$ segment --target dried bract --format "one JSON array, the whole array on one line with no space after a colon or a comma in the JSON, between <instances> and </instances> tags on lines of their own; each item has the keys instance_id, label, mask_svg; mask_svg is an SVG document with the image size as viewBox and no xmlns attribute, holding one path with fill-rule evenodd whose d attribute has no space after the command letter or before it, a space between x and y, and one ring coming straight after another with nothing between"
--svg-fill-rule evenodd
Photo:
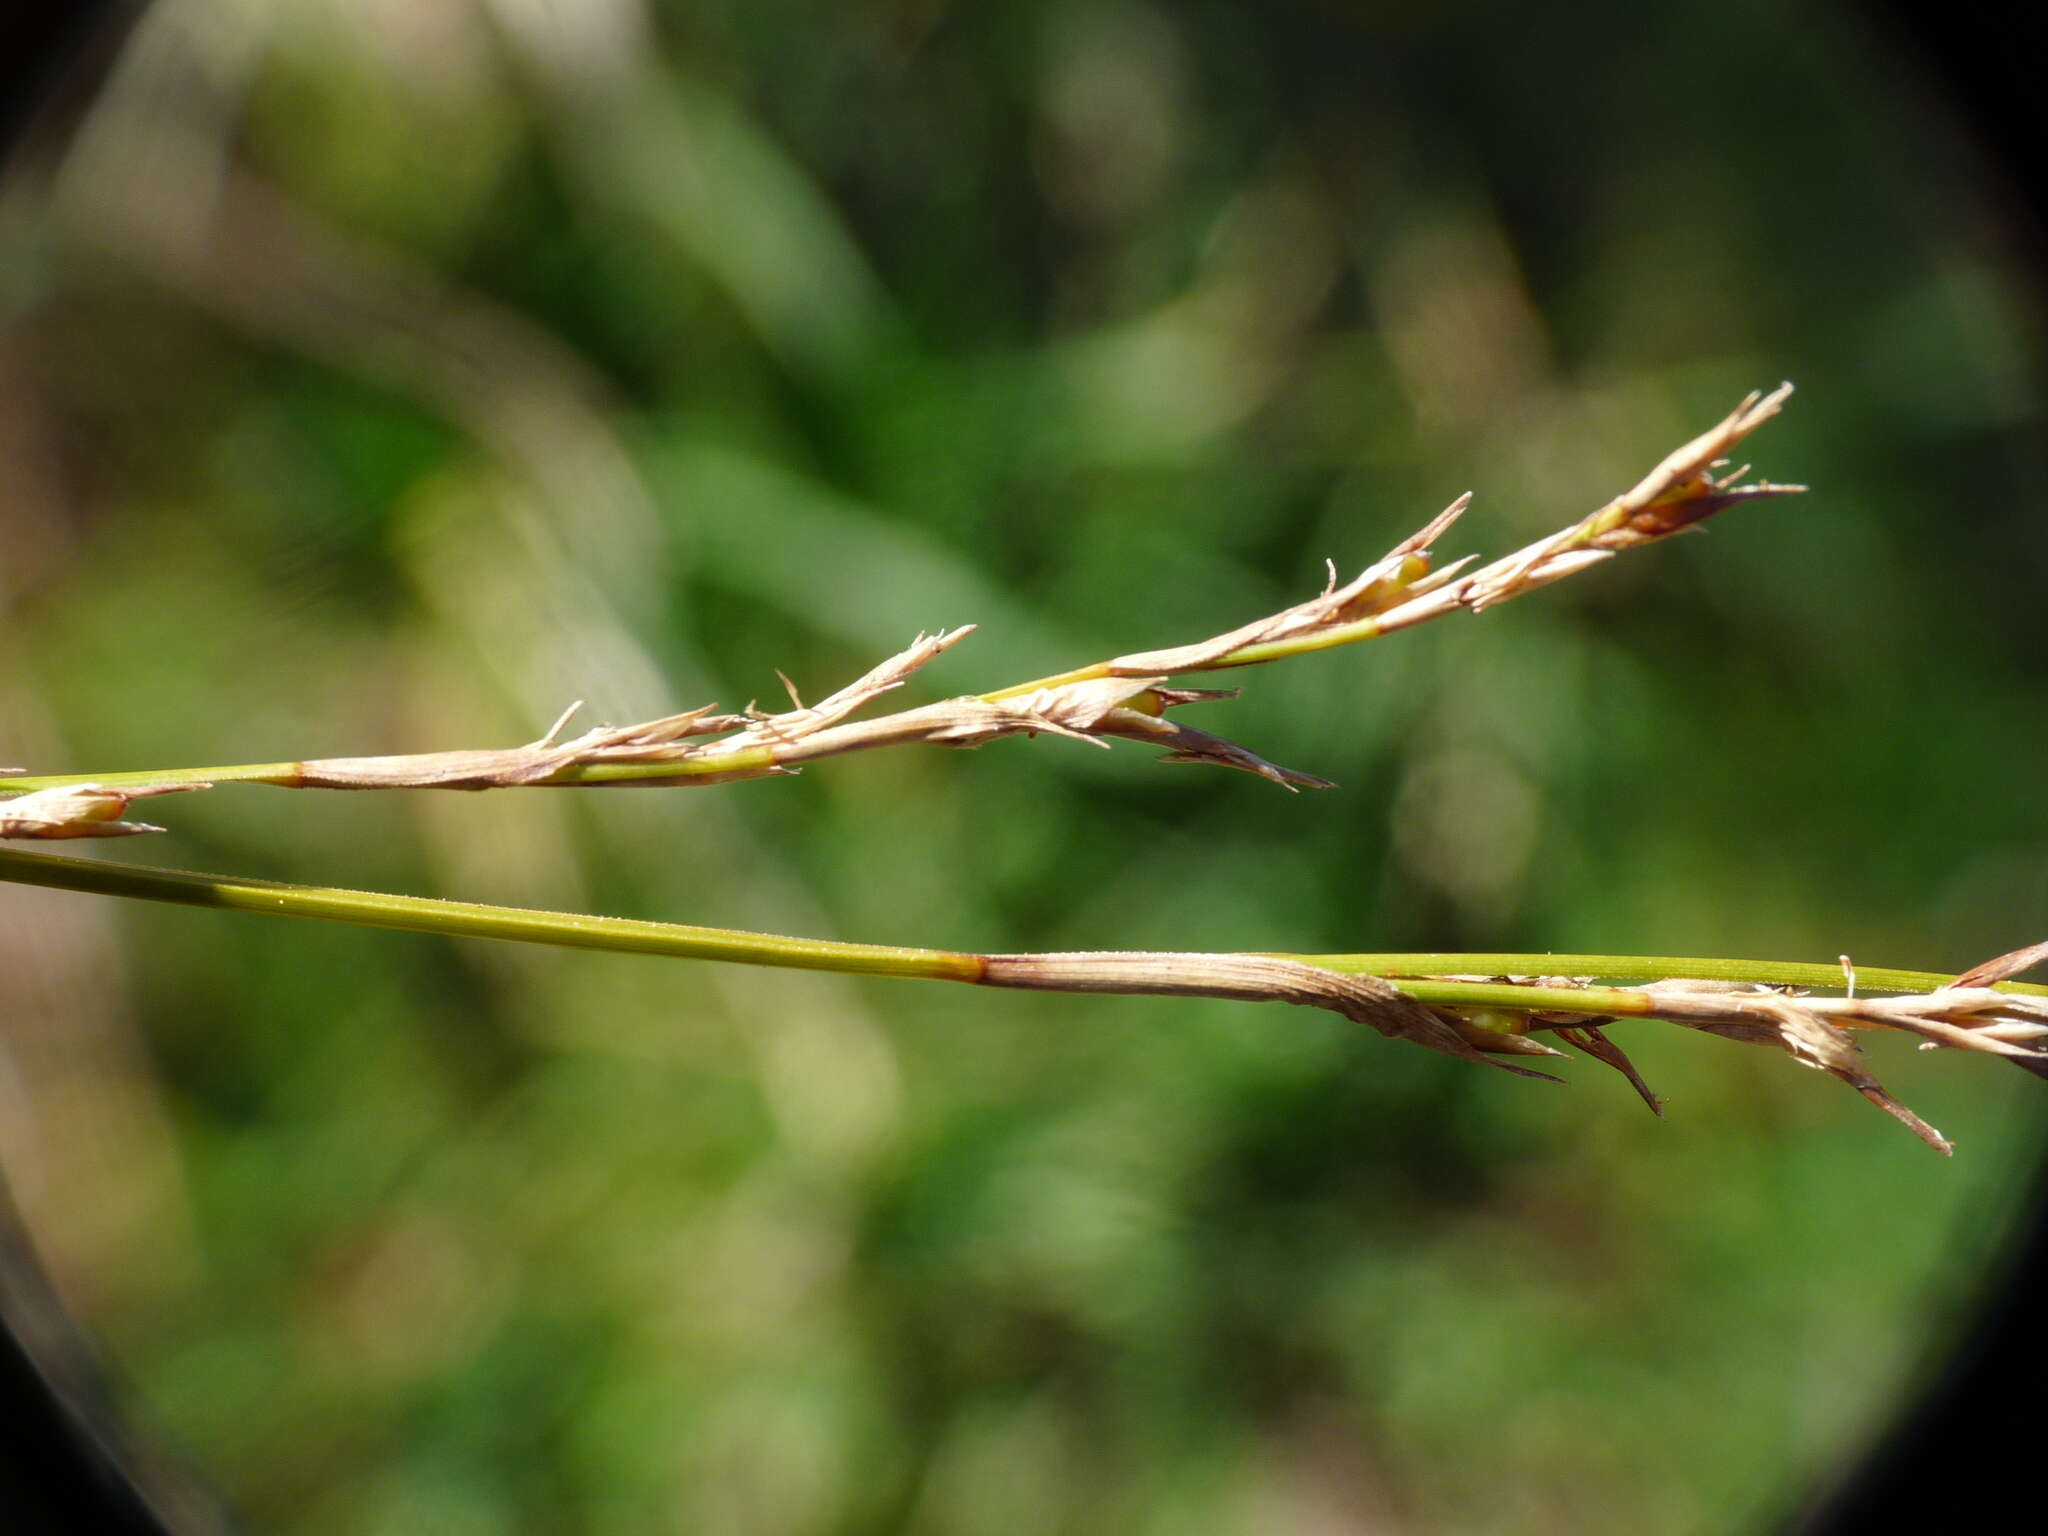
<instances>
[{"instance_id":1,"label":"dried bract","mask_svg":"<svg viewBox=\"0 0 2048 1536\"><path fill-rule=\"evenodd\" d=\"M132 800L207 788L204 784L117 788L88 783L46 789L0 800L0 838L47 840L123 836L163 832L163 827L120 819Z\"/></svg>"}]
</instances>

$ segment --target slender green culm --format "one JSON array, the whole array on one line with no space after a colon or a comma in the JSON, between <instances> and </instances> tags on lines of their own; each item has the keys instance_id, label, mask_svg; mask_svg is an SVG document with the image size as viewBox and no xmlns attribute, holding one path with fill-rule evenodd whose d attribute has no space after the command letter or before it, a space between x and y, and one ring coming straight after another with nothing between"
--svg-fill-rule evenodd
<instances>
[{"instance_id":1,"label":"slender green culm","mask_svg":"<svg viewBox=\"0 0 2048 1536\"><path fill-rule=\"evenodd\" d=\"M1746 960L1721 957L1634 956L1589 954L1438 953L1433 952L1294 955L1287 957L1348 974L1368 973L1389 979L1453 975L1574 977L1616 982L1643 982L1676 978L1800 987L1843 988L1846 978L1842 964ZM1950 974L1856 965L1853 970L1858 991L1917 993L1935 990L1955 980ZM2018 993L2048 996L2048 986L2005 981L1998 989Z\"/></svg>"},{"instance_id":2,"label":"slender green culm","mask_svg":"<svg viewBox=\"0 0 2048 1536\"><path fill-rule=\"evenodd\" d=\"M0 880L222 910L249 912L425 933L844 973L974 981L981 975L978 957L939 950L806 939L650 921L499 906L54 857L0 848Z\"/></svg>"},{"instance_id":3,"label":"slender green culm","mask_svg":"<svg viewBox=\"0 0 2048 1536\"><path fill-rule=\"evenodd\" d=\"M489 905L31 854L0 848L0 880L201 907L443 935L864 975L977 982L983 979L985 957L966 952L812 939L644 920ZM1638 1015L1651 1011L1640 991L1609 987L1546 988L1449 977L1562 976L1612 981L1699 979L1782 985L1841 985L1841 967L1792 962L1598 955L1406 953L1274 956L1345 974L1378 976L1422 1002L1444 1007L1529 1008L1590 1014ZM1905 992L1934 990L1953 978L1934 973L1858 968L1858 987ZM2007 982L2002 990L2048 997L2048 987Z\"/></svg>"},{"instance_id":4,"label":"slender green culm","mask_svg":"<svg viewBox=\"0 0 2048 1536\"><path fill-rule=\"evenodd\" d=\"M118 789L133 789L175 785L208 785L231 782L288 785L294 782L301 768L295 761L203 767L186 767L104 773L21 776L12 775L0 780L0 798L42 790L89 784Z\"/></svg>"}]
</instances>

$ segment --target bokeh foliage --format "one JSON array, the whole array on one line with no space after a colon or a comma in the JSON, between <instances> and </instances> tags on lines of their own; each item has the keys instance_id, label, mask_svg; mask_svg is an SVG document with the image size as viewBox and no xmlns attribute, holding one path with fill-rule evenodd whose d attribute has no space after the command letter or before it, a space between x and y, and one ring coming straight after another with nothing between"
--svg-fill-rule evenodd
<instances>
[{"instance_id":1,"label":"bokeh foliage","mask_svg":"<svg viewBox=\"0 0 2048 1536\"><path fill-rule=\"evenodd\" d=\"M119 855L281 878L955 948L1469 949L1749 954L1959 968L2048 931L2039 401L1992 199L1903 64L1828 7L940 0L233 5L165 0L16 179L7 207L1 756L49 772L491 745L531 738L575 696L611 720L831 688L927 627L981 623L924 681L964 692L1218 629L1312 591L1327 554L1354 568L1467 487L1479 497L1456 546L1498 552L1590 509L1753 387L1791 376L1802 393L1753 446L1769 473L1817 487L1483 617L1253 673L1218 728L1344 787L1314 796L1050 741L844 760L787 781L678 792L313 797L235 788L164 804L175 834ZM1621 1034L1672 1104L1664 1125L1590 1068L1564 1093L1393 1047L1335 1019L1213 1004L1017 997L348 932L6 891L0 933L19 985L0 1012L23 1109L0 1136L9 1178L133 1398L263 1530L294 1533L740 1532L1743 1531L1764 1528L1856 1451L1948 1334L2029 1175L2040 1087L1970 1061L1876 1047L1884 1076L1962 1147L1946 1165L1852 1096L1773 1057L1646 1026Z\"/></svg>"}]
</instances>

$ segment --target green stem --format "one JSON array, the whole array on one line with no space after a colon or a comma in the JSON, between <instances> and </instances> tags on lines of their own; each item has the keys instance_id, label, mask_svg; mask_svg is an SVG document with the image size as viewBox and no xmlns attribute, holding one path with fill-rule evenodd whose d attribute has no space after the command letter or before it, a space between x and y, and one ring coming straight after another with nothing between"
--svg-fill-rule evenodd
<instances>
[{"instance_id":1,"label":"green stem","mask_svg":"<svg viewBox=\"0 0 2048 1536\"><path fill-rule=\"evenodd\" d=\"M70 859L0 849L0 880L194 906L420 932L846 973L974 981L981 973L979 957L937 950L816 940L658 922L507 907Z\"/></svg>"},{"instance_id":2,"label":"green stem","mask_svg":"<svg viewBox=\"0 0 2048 1536\"><path fill-rule=\"evenodd\" d=\"M1637 956L1568 954L1466 954L1425 952L1288 956L1330 970L1348 973L1368 973L1387 978L1454 975L1502 975L1586 977L1612 981L1647 981L1676 978L1811 987L1842 987L1846 978L1840 963L1779 962L1703 957ZM1855 978L1858 990L1915 993L1936 989L1954 980L1954 975L1856 965ZM2004 989L2048 996L2048 987L2010 982Z\"/></svg>"},{"instance_id":3,"label":"green stem","mask_svg":"<svg viewBox=\"0 0 2048 1536\"><path fill-rule=\"evenodd\" d=\"M998 703L1025 696L1046 689L1105 678L1113 675L1109 662L1098 662L1003 688L978 696L985 703Z\"/></svg>"},{"instance_id":4,"label":"green stem","mask_svg":"<svg viewBox=\"0 0 2048 1536\"><path fill-rule=\"evenodd\" d=\"M506 907L61 858L0 848L0 880L179 904L427 933L857 974L976 982L984 978L984 958L973 953L809 939L651 921ZM1447 975L1566 975L1608 980L1713 979L1779 984L1830 985L1842 982L1840 966L1702 958L1524 954L1404 954L1283 955L1333 971L1388 977L1420 1001L1445 1006L1526 1008L1592 1014L1638 1015L1653 1012L1653 1001L1639 991L1611 988L1546 988L1442 979ZM1898 991L1931 991L1953 978L1939 974L1873 968L1858 970L1859 986ZM2048 987L2005 982L2004 990L2048 996Z\"/></svg>"},{"instance_id":5,"label":"green stem","mask_svg":"<svg viewBox=\"0 0 2048 1536\"><path fill-rule=\"evenodd\" d=\"M1238 668L1315 652L1378 637L1383 632L1379 618L1374 616L1284 639L1243 645L1199 667L1182 668L1176 675ZM1111 662L1098 662L1079 668L1010 686L979 696L984 702L999 703L1047 689L1119 675Z\"/></svg>"},{"instance_id":6,"label":"green stem","mask_svg":"<svg viewBox=\"0 0 2048 1536\"><path fill-rule=\"evenodd\" d=\"M130 771L109 773L36 776L11 776L0 779L0 798L44 789L86 784L132 789L187 784L209 784L233 782L292 784L301 772L297 762L272 763Z\"/></svg>"}]
</instances>

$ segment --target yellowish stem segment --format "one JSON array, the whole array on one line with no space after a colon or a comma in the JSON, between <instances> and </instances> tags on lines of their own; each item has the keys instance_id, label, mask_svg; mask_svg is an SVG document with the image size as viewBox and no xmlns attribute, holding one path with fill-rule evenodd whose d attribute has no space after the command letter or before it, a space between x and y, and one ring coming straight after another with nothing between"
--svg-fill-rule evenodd
<instances>
[{"instance_id":1,"label":"yellowish stem segment","mask_svg":"<svg viewBox=\"0 0 2048 1536\"><path fill-rule=\"evenodd\" d=\"M516 908L70 859L0 849L0 879L42 886L212 908L438 934L857 974L977 981L983 972L979 956L937 950L807 939L640 920Z\"/></svg>"},{"instance_id":2,"label":"yellowish stem segment","mask_svg":"<svg viewBox=\"0 0 2048 1536\"><path fill-rule=\"evenodd\" d=\"M976 982L991 981L988 957L964 952L801 938L634 919L556 912L314 886L31 854L0 847L0 880L76 891L416 932L865 975ZM1391 981L1416 1000L1441 1006L1533 1009L1601 1015L1641 1015L1654 1012L1654 999L1639 991L1613 987L1535 987L1446 977L1569 976L1612 982L1678 978L1821 986L1841 983L1840 966L1708 958L1577 955L1403 953L1269 956L1344 974L1367 974ZM1953 978L1941 974L1858 967L1859 987L1912 993L1935 990ZM2048 986L2007 982L2002 990L2048 996Z\"/></svg>"},{"instance_id":3,"label":"yellowish stem segment","mask_svg":"<svg viewBox=\"0 0 2048 1536\"><path fill-rule=\"evenodd\" d=\"M1842 988L1845 978L1841 964L1745 960L1716 957L1628 956L1621 955L1404 952L1289 956L1294 959L1344 973L1368 973L1390 979L1460 975L1564 976L1638 982L1677 978L1822 988ZM1856 965L1855 975L1857 990L1916 994L1938 989L1956 979L1949 974ZM1998 990L2048 997L2048 986L2006 981Z\"/></svg>"}]
</instances>

